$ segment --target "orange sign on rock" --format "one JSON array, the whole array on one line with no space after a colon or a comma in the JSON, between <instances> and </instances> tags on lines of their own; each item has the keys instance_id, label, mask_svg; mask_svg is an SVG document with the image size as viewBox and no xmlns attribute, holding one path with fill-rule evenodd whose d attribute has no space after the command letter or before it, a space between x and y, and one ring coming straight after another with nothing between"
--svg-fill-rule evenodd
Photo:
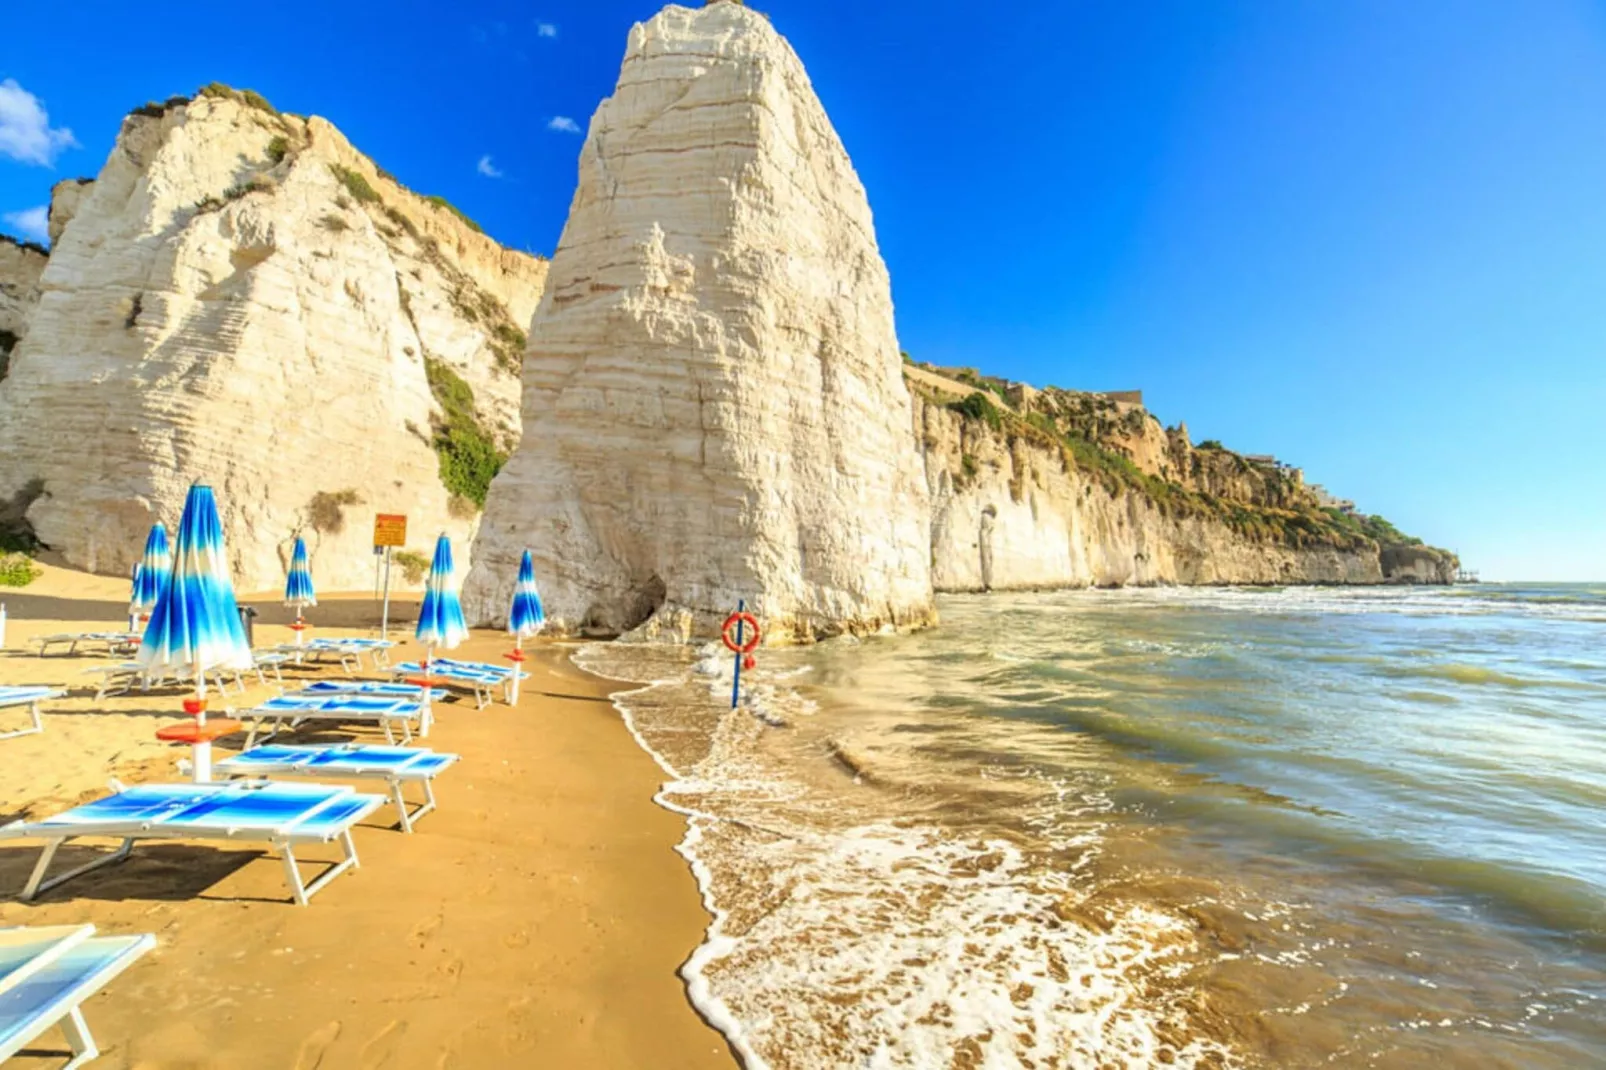
<instances>
[{"instance_id":1,"label":"orange sign on rock","mask_svg":"<svg viewBox=\"0 0 1606 1070\"><path fill-rule=\"evenodd\" d=\"M373 546L378 547L400 547L405 545L407 521L406 515L396 514L377 514L375 518Z\"/></svg>"}]
</instances>

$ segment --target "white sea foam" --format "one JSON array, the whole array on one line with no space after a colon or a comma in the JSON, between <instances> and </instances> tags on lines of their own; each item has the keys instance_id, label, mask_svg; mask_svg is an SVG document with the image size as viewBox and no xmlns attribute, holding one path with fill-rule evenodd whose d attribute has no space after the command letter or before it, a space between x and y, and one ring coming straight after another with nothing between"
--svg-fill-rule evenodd
<instances>
[{"instance_id":1,"label":"white sea foam","mask_svg":"<svg viewBox=\"0 0 1606 1070\"><path fill-rule=\"evenodd\" d=\"M765 737L813 705L781 683L796 670L744 672L743 710L729 711L730 657L705 646L683 670L613 700L632 735L670 777L655 801L688 819L679 852L688 860L713 922L682 970L691 1001L751 1068L928 1067L963 1061L982 1068L1093 1063L1118 1066L1193 1065L1208 1053L1219 1063L1226 1053L1201 1039L1173 1047L1164 1037L1179 1035L1180 1012L1143 982L1192 945L1189 925L1144 906L1118 909L1105 929L1086 928L1064 912L1081 898L1078 870L1097 850L1101 799L1083 797L1065 783L1039 783L1040 811L1025 820L1052 849L1057 868L1005 838L960 833L922 820L890 820L846 796L822 796L762 753ZM599 646L576 653L576 663L602 675L641 680L640 653Z\"/></svg>"}]
</instances>

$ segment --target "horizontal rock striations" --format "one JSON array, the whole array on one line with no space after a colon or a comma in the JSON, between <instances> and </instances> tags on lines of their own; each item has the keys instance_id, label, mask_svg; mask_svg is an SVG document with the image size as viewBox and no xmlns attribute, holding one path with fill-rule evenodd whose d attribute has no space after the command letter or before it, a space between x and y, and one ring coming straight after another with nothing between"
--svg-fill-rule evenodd
<instances>
[{"instance_id":1,"label":"horizontal rock striations","mask_svg":"<svg viewBox=\"0 0 1606 1070\"><path fill-rule=\"evenodd\" d=\"M735 3L693 9L671 6L632 31L616 91L595 114L582 155L578 190L532 330L526 362L522 443L492 487L464 597L471 618L500 621L522 548L533 550L549 615L559 627L670 636L709 632L743 597L776 636L803 638L926 622L932 615L926 485L909 435L910 399L901 377L888 276L878 250L866 195L794 52L762 16Z\"/></svg>"},{"instance_id":2,"label":"horizontal rock striations","mask_svg":"<svg viewBox=\"0 0 1606 1070\"><path fill-rule=\"evenodd\" d=\"M259 97L213 85L196 98L146 106L128 117L97 180L57 186L50 219L56 244L39 280L41 297L0 389L0 496L38 540L90 571L121 573L131 568L151 521L176 522L188 484L202 478L217 488L236 583L245 590L278 587L290 537L305 528L320 588L359 588L371 583L370 518L375 510L408 513L419 547L441 529L468 536L492 468L518 438L518 373L525 329L545 279L545 262L500 247L445 205L413 195L381 172L326 121L277 113Z\"/></svg>"}]
</instances>

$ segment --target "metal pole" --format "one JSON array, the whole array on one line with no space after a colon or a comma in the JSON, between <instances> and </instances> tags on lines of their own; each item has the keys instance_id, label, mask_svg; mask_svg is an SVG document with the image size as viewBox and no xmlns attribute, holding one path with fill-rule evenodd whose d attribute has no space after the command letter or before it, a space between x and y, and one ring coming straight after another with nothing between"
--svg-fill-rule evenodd
<instances>
[{"instance_id":1,"label":"metal pole","mask_svg":"<svg viewBox=\"0 0 1606 1070\"><path fill-rule=\"evenodd\" d=\"M738 649L735 655L731 709L737 708L739 696L739 686L742 660L743 656ZM736 644L739 649L743 642L744 622L738 618L736 633ZM739 599L738 614L745 611L745 599Z\"/></svg>"},{"instance_id":2,"label":"metal pole","mask_svg":"<svg viewBox=\"0 0 1606 1070\"><path fill-rule=\"evenodd\" d=\"M381 623L381 640L388 639L388 615L390 584L390 572L392 548L388 546L385 549L382 616Z\"/></svg>"}]
</instances>

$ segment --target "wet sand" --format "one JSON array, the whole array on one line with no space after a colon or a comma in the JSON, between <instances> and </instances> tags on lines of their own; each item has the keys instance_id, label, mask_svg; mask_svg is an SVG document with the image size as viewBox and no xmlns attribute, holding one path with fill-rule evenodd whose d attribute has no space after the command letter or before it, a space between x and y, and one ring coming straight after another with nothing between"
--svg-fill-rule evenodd
<instances>
[{"instance_id":1,"label":"wet sand","mask_svg":"<svg viewBox=\"0 0 1606 1070\"><path fill-rule=\"evenodd\" d=\"M708 921L686 864L672 850L684 831L681 820L651 803L662 774L634 743L607 698L609 685L572 667L564 645L537 644L518 708L445 702L426 746L463 756L437 783L441 806L406 836L393 828L394 810L378 809L355 832L361 867L334 880L304 908L291 903L278 859L253 846L151 842L126 862L76 879L27 905L15 899L39 851L38 841L0 841L0 926L93 922L103 933L156 933L158 948L83 1006L108 1068L333 1068L518 1066L699 1068L735 1065L721 1037L694 1015L676 970L701 939ZM126 582L53 569L27 590L0 592L10 616L0 683L68 685L70 697L45 706L45 733L0 741L0 820L50 813L105 792L106 781L174 781L180 750L154 740L156 728L179 721L182 692L172 688L93 701L93 678L81 671L108 659L24 654L31 636L84 629L114 630L125 611ZM307 611L316 635L372 634L373 602L353 595ZM287 612L271 596L241 600L258 606L257 647L290 640ZM53 1030L13 1064L20 1069L59 1065L66 1042ZM509 647L505 635L478 633L453 656L496 661ZM296 740L383 739L376 731L339 729L298 733ZM248 706L275 693L260 684L229 703ZM308 862L337 858L333 845L298 853ZM89 858L91 847L62 852L58 866ZM412 620L417 595L393 610L393 619ZM394 653L399 662L422 653L409 640ZM21 718L0 710L0 732Z\"/></svg>"}]
</instances>

